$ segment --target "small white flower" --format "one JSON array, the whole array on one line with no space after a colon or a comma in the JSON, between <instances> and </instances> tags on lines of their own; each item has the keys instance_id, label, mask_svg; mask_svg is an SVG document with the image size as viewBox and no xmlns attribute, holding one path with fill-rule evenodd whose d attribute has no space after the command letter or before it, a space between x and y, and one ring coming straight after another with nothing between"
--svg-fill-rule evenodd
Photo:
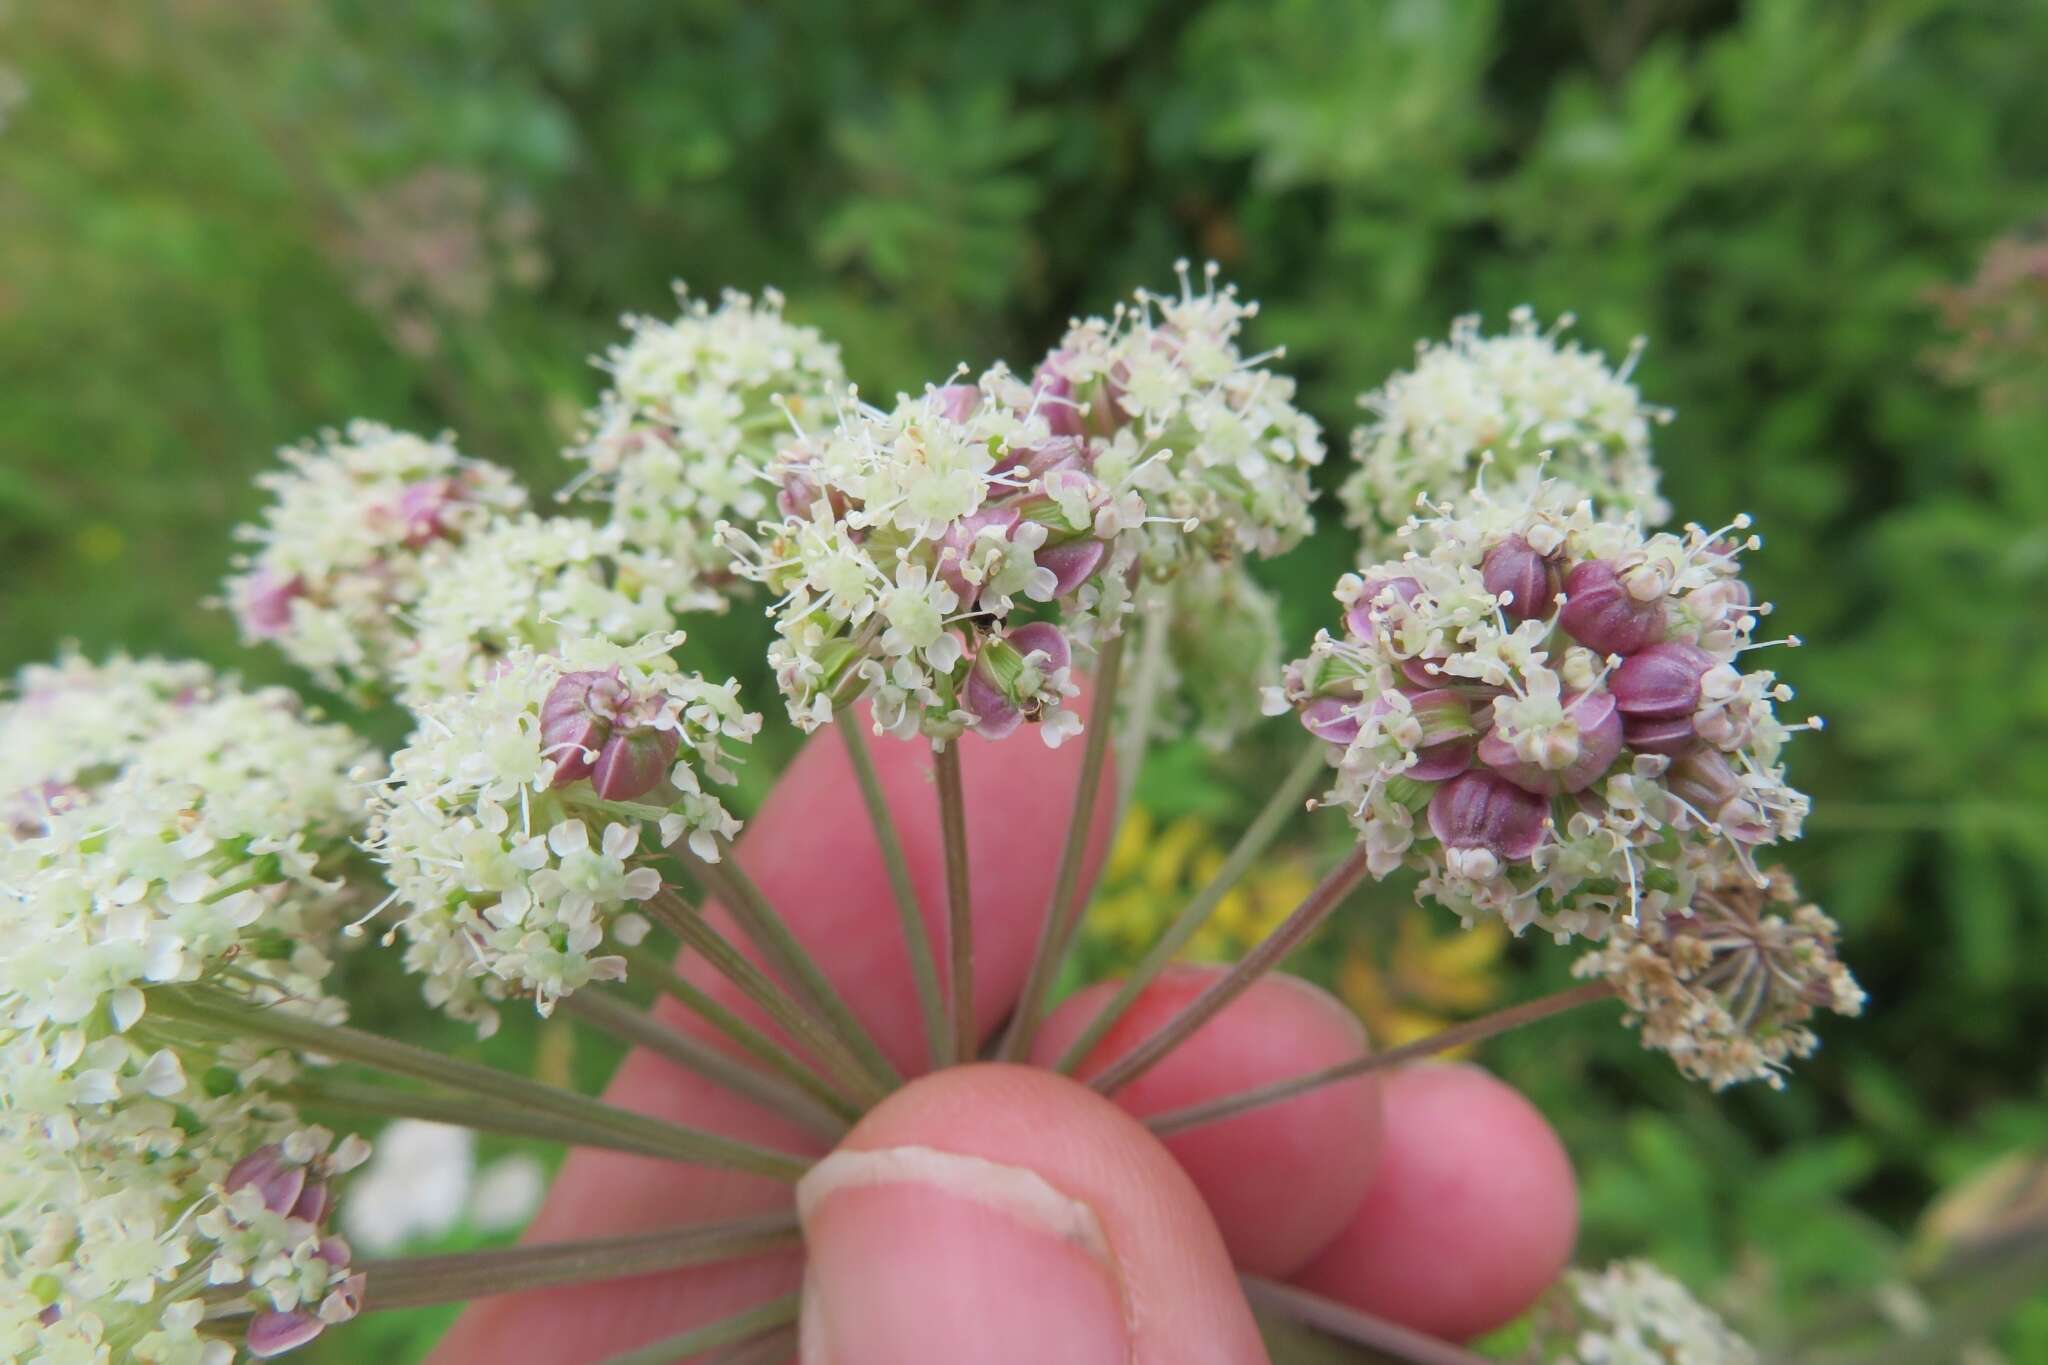
<instances>
[{"instance_id":1,"label":"small white flower","mask_svg":"<svg viewBox=\"0 0 2048 1365\"><path fill-rule=\"evenodd\" d=\"M814 329L785 321L782 296L770 290L757 299L728 291L716 305L688 297L677 287L682 313L672 320L627 317L628 340L610 349L602 363L614 384L586 418L584 439L569 454L587 467L572 487L608 503L606 530L625 573L645 591L696 610L716 607L722 600L705 589L725 568L714 534L721 521L752 522L769 512L773 490L763 472L794 424L817 419L845 384L837 348Z\"/></svg>"},{"instance_id":2,"label":"small white flower","mask_svg":"<svg viewBox=\"0 0 2048 1365\"><path fill-rule=\"evenodd\" d=\"M1456 502L1482 474L1497 486L1551 477L1574 486L1606 515L1636 514L1648 525L1660 525L1670 516L1650 453L1651 428L1671 420L1670 410L1644 404L1629 377L1643 346L1640 340L1616 369L1601 355L1560 339L1571 318L1543 330L1527 307L1514 310L1506 334L1484 336L1477 315L1457 319L1448 342L1419 345L1416 364L1358 400L1372 418L1353 433L1352 453L1358 467L1340 490L1348 522L1361 530L1362 563L1391 558L1399 554L1398 530L1416 508L1418 497Z\"/></svg>"}]
</instances>

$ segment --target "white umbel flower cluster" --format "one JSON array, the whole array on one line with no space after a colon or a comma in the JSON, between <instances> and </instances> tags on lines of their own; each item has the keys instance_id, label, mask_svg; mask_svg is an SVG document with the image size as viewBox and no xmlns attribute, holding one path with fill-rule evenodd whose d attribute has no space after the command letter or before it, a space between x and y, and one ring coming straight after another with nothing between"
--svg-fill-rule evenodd
<instances>
[{"instance_id":1,"label":"white umbel flower cluster","mask_svg":"<svg viewBox=\"0 0 2048 1365\"><path fill-rule=\"evenodd\" d=\"M52 808L60 809L129 762L138 743L158 728L180 698L199 697L215 684L214 674L202 664L115 656L102 666L72 652L53 663L29 665L17 676L11 697L0 703L0 838L10 832L22 839L41 831Z\"/></svg>"},{"instance_id":2,"label":"white umbel flower cluster","mask_svg":"<svg viewBox=\"0 0 2048 1365\"><path fill-rule=\"evenodd\" d=\"M1212 262L1197 290L1187 263L1179 262L1180 292L1171 295L1142 290L1108 319L1077 320L1039 368L1034 381L1042 411L1056 434L1088 441L1093 474L1115 490L1138 492L1153 523L1141 556L1147 570L1159 576L1192 559L1284 553L1312 530L1310 471L1325 458L1320 426L1294 405L1295 381L1264 366L1283 352L1246 357L1238 345L1243 328L1258 312L1258 304L1241 300L1233 287L1217 285L1218 269Z\"/></svg>"},{"instance_id":3,"label":"white umbel flower cluster","mask_svg":"<svg viewBox=\"0 0 2048 1365\"><path fill-rule=\"evenodd\" d=\"M671 321L633 315L625 319L629 340L611 348L602 362L613 384L586 419L586 436L569 454L588 467L572 487L609 503L608 526L617 537L623 586L632 593L649 587L677 598L696 598L703 582L726 573L727 565L713 538L721 520L750 524L768 512L774 490L764 474L775 451L788 442L795 424L817 424L846 386L837 348L815 329L786 321L780 294L768 290L758 299L728 291L716 306L686 297L677 286L682 313Z\"/></svg>"},{"instance_id":4,"label":"white umbel flower cluster","mask_svg":"<svg viewBox=\"0 0 2048 1365\"><path fill-rule=\"evenodd\" d=\"M524 505L525 495L506 470L460 455L446 439L430 440L360 419L310 445L280 452L287 469L259 476L258 483L274 496L261 524L238 528L237 537L256 545L227 583L227 595L245 640L271 642L325 685L381 691L390 666L406 643L400 613L419 596L430 554L483 528L496 516Z\"/></svg>"},{"instance_id":5,"label":"white umbel flower cluster","mask_svg":"<svg viewBox=\"0 0 2048 1365\"><path fill-rule=\"evenodd\" d=\"M1646 1261L1618 1261L1599 1271L1571 1270L1550 1305L1537 1313L1545 1344L1537 1358L1549 1365L1755 1365L1758 1353L1714 1312L1698 1302L1684 1286Z\"/></svg>"},{"instance_id":6,"label":"white umbel flower cluster","mask_svg":"<svg viewBox=\"0 0 2048 1365\"><path fill-rule=\"evenodd\" d=\"M1068 632L1096 616L1118 619L1144 508L1136 495L1118 496L1086 468L1081 442L1053 436L1044 413L1006 370L997 368L975 385L953 384L904 399L887 412L849 401L834 428L785 452L777 464L783 519L762 521L758 539L727 527L737 571L774 591L777 636L768 653L794 722L808 730L830 721L837 707L867 696L883 732L945 741L973 727L993 736L1032 718L1050 745L1077 731L1068 636L1035 614L1058 602Z\"/></svg>"},{"instance_id":7,"label":"white umbel flower cluster","mask_svg":"<svg viewBox=\"0 0 2048 1365\"><path fill-rule=\"evenodd\" d=\"M507 655L523 647L547 654L566 642L595 637L625 644L672 629L677 611L715 609L722 599L706 589L686 590L678 579L659 589L622 570L616 558L617 532L574 517L541 518L530 513L497 521L441 556L430 568L409 617L408 639L392 668L399 699L411 708L482 684Z\"/></svg>"},{"instance_id":8,"label":"white umbel flower cluster","mask_svg":"<svg viewBox=\"0 0 2048 1365\"><path fill-rule=\"evenodd\" d=\"M1309 471L1324 455L1318 427L1293 406L1293 382L1239 353L1238 334L1257 308L1216 284L1213 267L1197 291L1184 265L1179 295L1140 294L1111 318L1076 322L1027 385L1002 366L882 409L846 402L832 431L803 437L777 458L780 519L760 522L757 537L728 531L740 572L776 592L779 637L771 655L796 723L813 729L853 699L870 698L883 731L945 741L969 729L997 738L1032 720L1050 745L1078 732L1070 658L1121 633L1136 590L1155 596L1162 615L1173 614L1167 585L1185 569L1288 549L1311 528ZM1258 664L1230 674L1249 685Z\"/></svg>"},{"instance_id":9,"label":"white umbel flower cluster","mask_svg":"<svg viewBox=\"0 0 2048 1365\"><path fill-rule=\"evenodd\" d=\"M491 1032L497 1024L496 1001L526 995L545 1015L556 1000L590 981L623 977L624 959L603 951L608 936L635 943L647 926L630 908L661 891L661 877L644 858L683 838L699 856L713 860L740 825L700 780L733 781L731 745L751 741L761 722L739 703L736 682L715 685L675 669L668 653L683 640L678 632L623 646L588 640L552 656L515 648L475 690L426 704L409 743L393 757L391 776L374 803L370 846L383 862L400 911L406 966L424 976L428 1001Z\"/></svg>"},{"instance_id":10,"label":"white umbel flower cluster","mask_svg":"<svg viewBox=\"0 0 2048 1365\"><path fill-rule=\"evenodd\" d=\"M205 985L259 1006L339 1020L343 1006L324 991L329 945L347 901L342 882L373 768L363 744L341 727L309 720L284 690L245 693L199 666L119 659L98 667L75 658L22 674L16 697L0 707L5 783L15 792L14 816L0 831L0 1199L10 1213L0 1234L0 1343L35 1342L12 1359L222 1361L233 1351L201 1328L199 1290L222 1305L290 1318L294 1334L309 1302L335 1321L354 1312L345 1243L322 1248L325 1204L287 1224L208 1217L231 1199L231 1170L254 1150L299 1135L305 1125L274 1092L300 1075L297 1056L251 1040L184 1028L150 1004L164 992ZM69 728L73 746L31 742L55 725ZM298 1163L325 1162L327 1138Z\"/></svg>"},{"instance_id":11,"label":"white umbel flower cluster","mask_svg":"<svg viewBox=\"0 0 2048 1365\"><path fill-rule=\"evenodd\" d=\"M1187 736L1220 753L1260 719L1262 690L1279 680L1284 654L1277 602L1240 561L1203 560L1186 565L1168 586L1157 619L1138 626L1138 658L1125 666L1142 676L1155 649L1161 650L1150 736L1165 739ZM1143 684L1134 682L1120 697L1128 709L1119 718L1119 734L1128 734L1139 718L1130 712ZM1162 641L1153 641L1146 632L1163 629Z\"/></svg>"},{"instance_id":12,"label":"white umbel flower cluster","mask_svg":"<svg viewBox=\"0 0 2048 1365\"><path fill-rule=\"evenodd\" d=\"M1815 905L1802 903L1789 874L1775 869L1761 888L1743 871L1732 866L1696 895L1688 912L1648 917L1637 924L1618 923L1610 940L1574 963L1574 975L1613 982L1647 1048L1668 1053L1683 1074L1719 1089L1754 1079L1780 1089L1788 1062L1811 1055L1820 1044L1809 1023L1821 1009L1849 1017L1860 1014L1866 997L1836 953L1837 925Z\"/></svg>"},{"instance_id":13,"label":"white umbel flower cluster","mask_svg":"<svg viewBox=\"0 0 2048 1365\"><path fill-rule=\"evenodd\" d=\"M1716 860L1731 856L1757 880L1751 848L1798 837L1808 801L1785 782L1780 752L1792 731L1773 710L1792 694L1769 672L1739 670L1760 613L1739 575L1746 517L1724 531L1644 534L1631 519L1604 519L1565 485L1547 482L1497 495L1478 487L1456 509L1435 507L1414 533L1428 548L1340 580L1336 594L1345 611L1343 634L1323 633L1267 699L1271 711L1297 710L1310 731L1328 742L1337 780L1327 799L1349 813L1380 876L1406 863L1425 873L1420 890L1467 919L1496 915L1517 931L1537 923L1559 937L1603 934L1613 919L1684 912Z\"/></svg>"},{"instance_id":14,"label":"white umbel flower cluster","mask_svg":"<svg viewBox=\"0 0 2048 1365\"><path fill-rule=\"evenodd\" d=\"M1360 529L1363 563L1399 554L1397 533L1416 509L1418 496L1456 502L1477 478L1485 461L1496 484L1534 482L1540 472L1576 487L1604 515L1637 515L1646 525L1659 526L1670 516L1650 450L1652 427L1670 421L1671 411L1644 403L1630 377L1643 347L1638 340L1619 367L1561 337L1572 321L1568 315L1541 329L1531 309L1513 310L1506 333L1487 337L1476 314L1455 321L1448 342L1419 344L1416 364L1358 400L1372 418L1353 432L1354 470L1339 492L1350 524Z\"/></svg>"}]
</instances>

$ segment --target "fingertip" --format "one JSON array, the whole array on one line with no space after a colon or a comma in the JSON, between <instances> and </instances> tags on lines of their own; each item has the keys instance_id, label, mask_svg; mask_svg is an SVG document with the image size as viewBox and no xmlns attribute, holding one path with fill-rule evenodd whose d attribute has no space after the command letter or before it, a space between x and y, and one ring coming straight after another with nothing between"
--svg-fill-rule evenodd
<instances>
[{"instance_id":1,"label":"fingertip","mask_svg":"<svg viewBox=\"0 0 2048 1365\"><path fill-rule=\"evenodd\" d=\"M1163 1143L1188 1173L1210 1208L1238 1268L1277 1278L1295 1272L1338 1234L1365 1195L1380 1154L1381 1103L1377 1076L1366 1075L1167 1137ZM1368 1051L1365 1030L1355 1014L1326 992L1299 977L1277 973L1261 979L1154 1068L1117 1093L1118 1105L1142 1118L1353 1060ZM1085 1079L1158 1029L1222 973L1220 966L1171 967L1146 989L1077 1070ZM1049 1017L1033 1055L1040 1065L1052 1065L1112 996L1120 983L1107 981L1078 992Z\"/></svg>"},{"instance_id":2,"label":"fingertip","mask_svg":"<svg viewBox=\"0 0 2048 1365\"><path fill-rule=\"evenodd\" d=\"M1023 1364L1048 1360L1234 1365L1266 1358L1223 1245L1196 1190L1170 1156L1130 1117L1084 1087L1039 1069L984 1064L947 1070L914 1082L879 1105L798 1188L811 1265L803 1359L823 1365Z\"/></svg>"},{"instance_id":3,"label":"fingertip","mask_svg":"<svg viewBox=\"0 0 2048 1365\"><path fill-rule=\"evenodd\" d=\"M1437 1064L1390 1072L1383 1085L1385 1127L1380 1164L1362 1202L1334 1241L1293 1280L1305 1288L1416 1329L1451 1340L1465 1340L1497 1328L1526 1311L1563 1269L1571 1255L1578 1228L1578 1192L1570 1162L1553 1128L1524 1096L1476 1066Z\"/></svg>"}]
</instances>

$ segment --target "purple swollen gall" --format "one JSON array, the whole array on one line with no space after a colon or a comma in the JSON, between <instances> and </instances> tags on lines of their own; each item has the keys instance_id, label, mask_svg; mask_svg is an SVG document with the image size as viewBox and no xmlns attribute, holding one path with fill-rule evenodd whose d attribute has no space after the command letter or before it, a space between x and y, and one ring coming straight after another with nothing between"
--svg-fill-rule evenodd
<instances>
[{"instance_id":1,"label":"purple swollen gall","mask_svg":"<svg viewBox=\"0 0 2048 1365\"><path fill-rule=\"evenodd\" d=\"M1630 593L1614 563L1596 558L1574 566L1563 584L1566 600L1558 619L1567 634L1602 656L1633 654L1661 638L1666 627L1662 600L1641 601Z\"/></svg>"},{"instance_id":2,"label":"purple swollen gall","mask_svg":"<svg viewBox=\"0 0 2048 1365\"><path fill-rule=\"evenodd\" d=\"M1038 566L1050 570L1056 578L1055 596L1064 597L1075 591L1097 571L1107 554L1106 543L1093 539L1081 539L1043 547L1033 556Z\"/></svg>"},{"instance_id":3,"label":"purple swollen gall","mask_svg":"<svg viewBox=\"0 0 2048 1365\"><path fill-rule=\"evenodd\" d=\"M1485 589L1497 597L1507 596L1501 611L1514 624L1546 616L1558 589L1557 575L1552 565L1518 534L1508 538L1488 551L1482 565L1482 576Z\"/></svg>"},{"instance_id":4,"label":"purple swollen gall","mask_svg":"<svg viewBox=\"0 0 2048 1365\"><path fill-rule=\"evenodd\" d=\"M1427 812L1430 830L1447 849L1482 850L1502 862L1516 862L1529 858L1545 841L1548 819L1548 802L1484 769L1473 769L1442 784L1433 795Z\"/></svg>"},{"instance_id":5,"label":"purple swollen gall","mask_svg":"<svg viewBox=\"0 0 2048 1365\"><path fill-rule=\"evenodd\" d=\"M1696 709L1701 699L1701 679L1716 666L1716 660L1699 647L1678 640L1654 644L1623 660L1608 682L1618 708L1627 716L1666 717L1686 715Z\"/></svg>"},{"instance_id":6,"label":"purple swollen gall","mask_svg":"<svg viewBox=\"0 0 2048 1365\"><path fill-rule=\"evenodd\" d=\"M1071 667L1071 649L1063 633L1050 622L1030 622L1001 639L988 641L982 648L964 686L963 704L976 717L974 729L986 739L1006 738L1027 720L1036 718L1042 709L1040 690L1045 678ZM1027 665L1036 667L1027 679Z\"/></svg>"},{"instance_id":7,"label":"purple swollen gall","mask_svg":"<svg viewBox=\"0 0 2048 1365\"><path fill-rule=\"evenodd\" d=\"M633 800L663 783L680 747L680 737L674 730L647 723L644 717L634 717L635 700L617 670L588 670L565 674L553 685L541 708L542 751L558 762L552 785L559 788L587 778L600 798L614 801Z\"/></svg>"},{"instance_id":8,"label":"purple swollen gall","mask_svg":"<svg viewBox=\"0 0 2048 1365\"><path fill-rule=\"evenodd\" d=\"M1598 690L1564 696L1563 713L1572 723L1570 730L1562 727L1545 736L1541 752L1532 760L1496 727L1478 745L1479 760L1517 786L1542 797L1582 791L1599 779L1619 755L1624 743L1624 726L1612 695Z\"/></svg>"}]
</instances>

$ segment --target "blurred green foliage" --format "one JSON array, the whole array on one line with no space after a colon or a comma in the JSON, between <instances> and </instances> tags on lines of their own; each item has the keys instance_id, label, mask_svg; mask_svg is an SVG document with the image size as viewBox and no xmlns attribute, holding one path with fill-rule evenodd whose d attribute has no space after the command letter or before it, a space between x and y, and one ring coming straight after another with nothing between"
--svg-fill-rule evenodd
<instances>
[{"instance_id":1,"label":"blurred green foliage","mask_svg":"<svg viewBox=\"0 0 2048 1365\"><path fill-rule=\"evenodd\" d=\"M1693 520L1752 511L1769 539L1754 578L1812 648L1774 660L1831 728L1793 751L1817 810L1796 867L1848 930L1847 951L1873 999L1784 1094L1700 1095L1615 1029L1563 1028L1488 1052L1558 1120L1585 1173L1588 1256L1644 1251L1767 1322L1813 1296L1891 1275L1922 1204L2005 1151L2048 1147L2041 1047L2048 1000L2048 372L2004 382L1998 404L1929 361L1947 337L1929 291L1967 279L1987 246L2048 212L2048 121L2039 113L2048 6L1965 0L1574 0L1048 0L1035 4L893 0L421 0L402 8L354 0L275 6L252 0L50 0L0 18L0 60L28 89L0 132L0 645L9 668L64 641L197 655L281 678L207 605L273 447L354 415L458 432L465 450L515 465L541 491L563 480L556 452L601 384L584 359L609 341L620 310L664 310L667 282L786 290L793 314L837 336L859 381L885 392L1000 356L1028 364L1068 317L1166 279L1175 256L1214 257L1266 307L1256 342L1286 345L1310 406L1340 437L1368 389L1461 311L1576 311L1583 335L1615 352L1647 333L1643 389L1681 414L1658 444L1673 501ZM1149 786L1162 813L1246 814L1278 750L1255 747L1222 763L1171 754ZM1267 575L1287 592L1290 639L1307 638L1351 549L1334 526ZM761 692L757 621L706 624L700 639ZM2048 1310L2036 1303L2006 1334L2014 1359L2048 1359ZM1528 946L1529 989L1560 976L1564 956Z\"/></svg>"}]
</instances>

